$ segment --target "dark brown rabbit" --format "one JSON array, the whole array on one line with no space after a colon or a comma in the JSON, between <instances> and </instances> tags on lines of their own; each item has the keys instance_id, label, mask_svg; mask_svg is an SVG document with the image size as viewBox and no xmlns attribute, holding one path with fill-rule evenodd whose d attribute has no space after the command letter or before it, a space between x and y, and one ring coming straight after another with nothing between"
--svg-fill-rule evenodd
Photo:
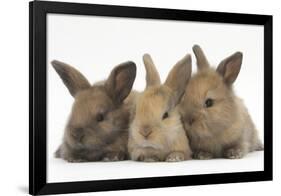
<instances>
[{"instance_id":1,"label":"dark brown rabbit","mask_svg":"<svg viewBox=\"0 0 281 196\"><path fill-rule=\"evenodd\" d=\"M66 126L62 143L55 154L56 157L65 159L70 162L99 161L116 161L126 159L127 155L128 129L131 104L129 95L135 79L136 73L136 65L132 62L125 62L115 67L111 72L107 80L91 85L85 77L76 69L64 63L54 60L52 64L54 68L71 94L75 99L69 119Z\"/></svg>"},{"instance_id":2,"label":"dark brown rabbit","mask_svg":"<svg viewBox=\"0 0 281 196\"><path fill-rule=\"evenodd\" d=\"M262 150L263 146L260 141L254 124L242 100L236 96L232 88L232 85L239 74L242 62L242 52L237 52L223 60L216 69L211 68L201 48L197 44L193 48L197 60L198 72L191 79L187 86L186 91L181 103L180 111L185 129L188 135L194 158L201 159L205 159L222 157L234 159L235 158L242 158L246 153L257 150Z\"/></svg>"}]
</instances>

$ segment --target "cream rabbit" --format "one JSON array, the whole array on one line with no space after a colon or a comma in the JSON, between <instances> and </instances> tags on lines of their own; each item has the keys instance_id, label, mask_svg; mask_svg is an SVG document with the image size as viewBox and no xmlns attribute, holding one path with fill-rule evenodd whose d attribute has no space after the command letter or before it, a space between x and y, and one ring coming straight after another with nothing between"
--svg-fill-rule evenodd
<instances>
[{"instance_id":1,"label":"cream rabbit","mask_svg":"<svg viewBox=\"0 0 281 196\"><path fill-rule=\"evenodd\" d=\"M137 96L135 111L129 133L128 150L132 160L151 162L152 161L168 161L170 162L186 160L191 158L191 153L188 141L180 117L177 106L185 90L188 81L191 75L191 56L187 55L172 68L164 84L161 84L159 75L150 56L146 53L143 57L143 59L146 71L146 81L147 85L145 90Z\"/></svg>"}]
</instances>

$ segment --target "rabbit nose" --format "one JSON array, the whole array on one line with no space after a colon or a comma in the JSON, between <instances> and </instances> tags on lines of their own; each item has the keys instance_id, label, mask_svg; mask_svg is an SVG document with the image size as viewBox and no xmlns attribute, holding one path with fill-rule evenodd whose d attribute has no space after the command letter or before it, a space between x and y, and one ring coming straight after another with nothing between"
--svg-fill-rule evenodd
<instances>
[{"instance_id":1,"label":"rabbit nose","mask_svg":"<svg viewBox=\"0 0 281 196\"><path fill-rule=\"evenodd\" d=\"M142 129L140 132L140 134L146 138L152 133L151 129Z\"/></svg>"},{"instance_id":2,"label":"rabbit nose","mask_svg":"<svg viewBox=\"0 0 281 196\"><path fill-rule=\"evenodd\" d=\"M84 137L84 135L82 134L78 136L77 139L79 142L83 142L82 141Z\"/></svg>"},{"instance_id":3,"label":"rabbit nose","mask_svg":"<svg viewBox=\"0 0 281 196\"><path fill-rule=\"evenodd\" d=\"M81 143L83 141L84 135L85 134L76 134L75 137L76 141Z\"/></svg>"},{"instance_id":4,"label":"rabbit nose","mask_svg":"<svg viewBox=\"0 0 281 196\"><path fill-rule=\"evenodd\" d=\"M195 119L194 117L189 117L188 120L189 125L192 125L194 123Z\"/></svg>"}]
</instances>

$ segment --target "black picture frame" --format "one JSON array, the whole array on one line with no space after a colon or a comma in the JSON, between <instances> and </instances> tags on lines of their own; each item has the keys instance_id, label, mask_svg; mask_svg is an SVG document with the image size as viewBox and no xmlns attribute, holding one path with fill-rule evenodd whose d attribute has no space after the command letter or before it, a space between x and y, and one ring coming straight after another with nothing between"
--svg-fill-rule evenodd
<instances>
[{"instance_id":1,"label":"black picture frame","mask_svg":"<svg viewBox=\"0 0 281 196\"><path fill-rule=\"evenodd\" d=\"M269 15L259 15L230 13L165 9L137 7L86 4L58 2L34 1L29 3L29 68L29 155L29 193L33 195L42 194L74 193L83 192L118 190L148 188L212 184L223 183L246 182L272 180L273 176L272 155L272 72L272 23L273 17ZM106 16L173 20L210 22L223 23L248 24L264 25L264 131L264 171L249 172L227 173L195 175L163 177L138 178L130 179L107 180L58 183L47 183L46 174L46 125L46 106L47 102L46 63L46 15L50 13L68 14L85 15Z\"/></svg>"}]
</instances>

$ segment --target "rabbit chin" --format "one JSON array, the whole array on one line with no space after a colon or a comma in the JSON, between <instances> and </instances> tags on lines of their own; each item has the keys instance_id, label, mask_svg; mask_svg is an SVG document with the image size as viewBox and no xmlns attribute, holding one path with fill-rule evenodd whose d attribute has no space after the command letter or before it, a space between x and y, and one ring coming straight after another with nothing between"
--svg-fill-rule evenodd
<instances>
[{"instance_id":1,"label":"rabbit chin","mask_svg":"<svg viewBox=\"0 0 281 196\"><path fill-rule=\"evenodd\" d=\"M143 143L139 143L138 146L140 148L152 148L158 150L159 150L163 149L163 145L154 143L146 140L144 141L141 142Z\"/></svg>"},{"instance_id":2,"label":"rabbit chin","mask_svg":"<svg viewBox=\"0 0 281 196\"><path fill-rule=\"evenodd\" d=\"M206 139L214 137L214 134L209 130L205 128L203 128L199 126L197 127L189 127L187 130L187 134L192 137L195 138Z\"/></svg>"}]
</instances>

